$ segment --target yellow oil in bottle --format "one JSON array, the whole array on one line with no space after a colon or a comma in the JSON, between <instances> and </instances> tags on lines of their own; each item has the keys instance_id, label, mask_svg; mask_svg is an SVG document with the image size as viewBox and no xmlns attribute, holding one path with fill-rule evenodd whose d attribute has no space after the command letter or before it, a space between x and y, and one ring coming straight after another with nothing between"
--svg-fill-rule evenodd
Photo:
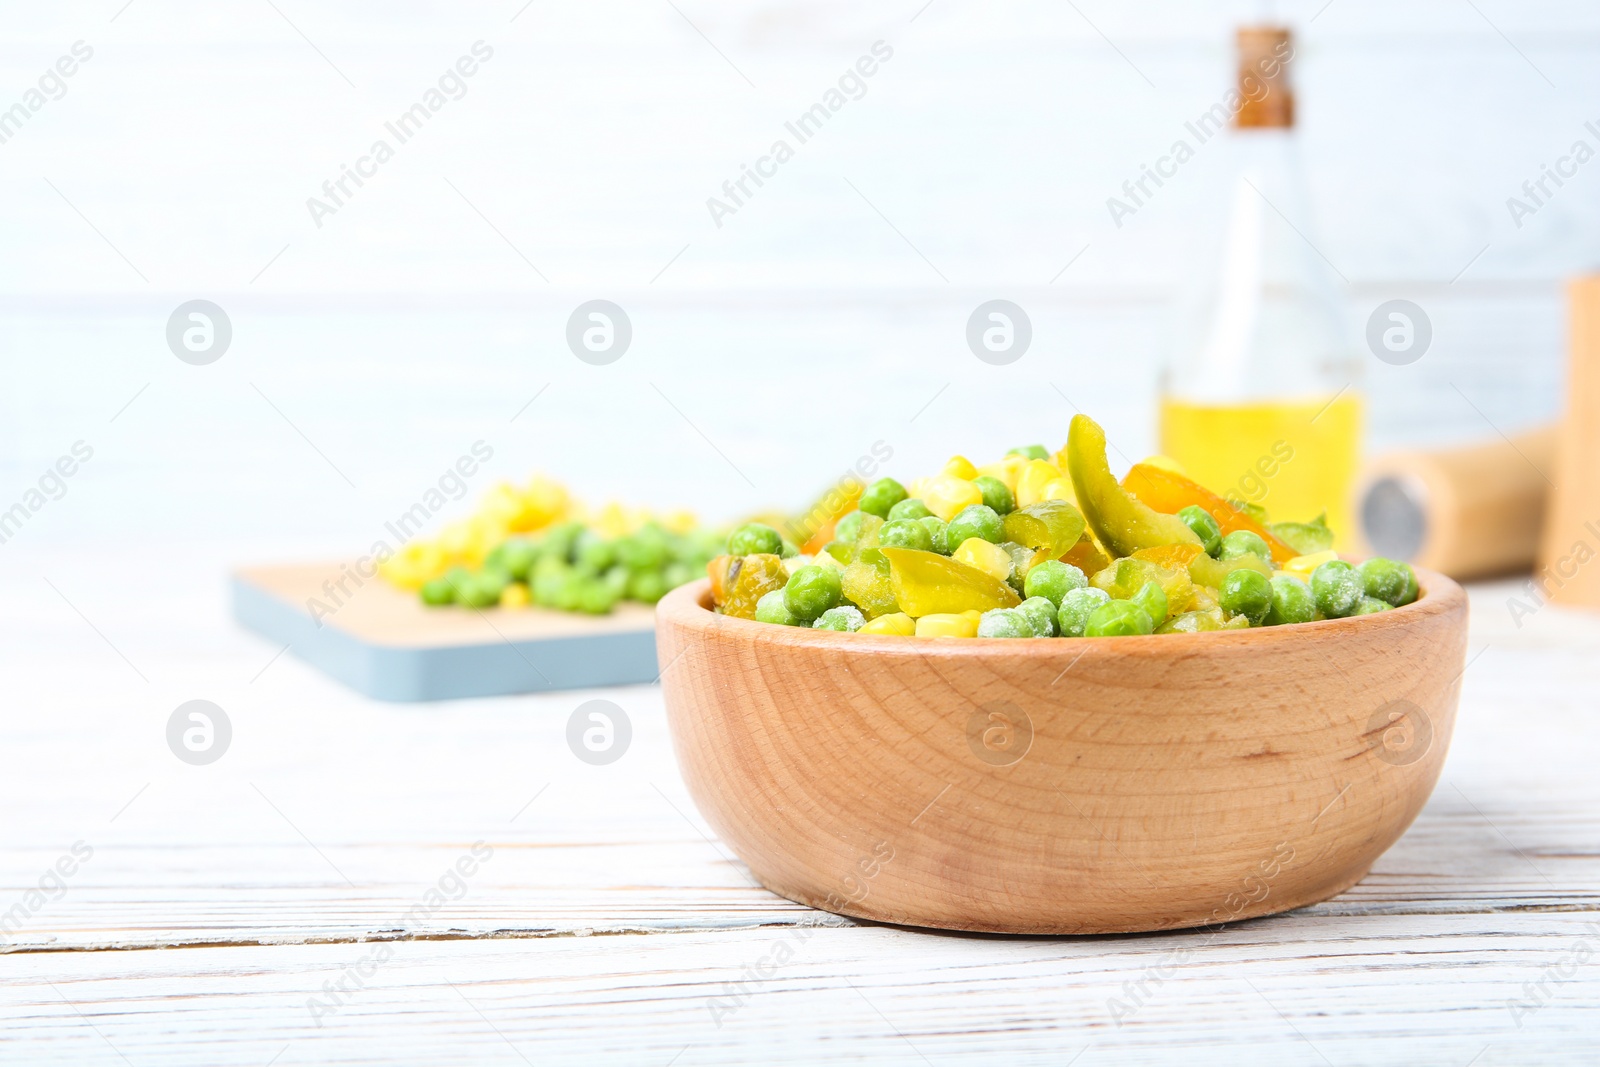
<instances>
[{"instance_id":1,"label":"yellow oil in bottle","mask_svg":"<svg viewBox=\"0 0 1600 1067\"><path fill-rule=\"evenodd\" d=\"M1348 549L1352 542L1350 502L1360 461L1363 404L1354 393L1334 397L1221 405L1193 403L1169 397L1162 401L1160 435L1162 452L1182 465L1191 478L1224 497L1260 505L1268 511L1270 521L1309 521L1325 510L1338 549Z\"/></svg>"}]
</instances>

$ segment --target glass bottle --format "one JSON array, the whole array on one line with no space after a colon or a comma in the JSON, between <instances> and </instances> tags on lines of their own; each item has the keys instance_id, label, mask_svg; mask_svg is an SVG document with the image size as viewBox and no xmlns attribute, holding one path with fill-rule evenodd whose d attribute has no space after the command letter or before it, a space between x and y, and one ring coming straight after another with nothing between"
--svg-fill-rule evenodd
<instances>
[{"instance_id":1,"label":"glass bottle","mask_svg":"<svg viewBox=\"0 0 1600 1067\"><path fill-rule=\"evenodd\" d=\"M1160 447L1196 480L1232 500L1266 508L1271 521L1310 521L1325 510L1339 548L1353 543L1350 501L1360 461L1363 413L1358 377L1361 365L1329 264L1315 242L1295 134L1295 100L1288 73L1295 53L1289 30L1279 27L1249 27L1238 30L1238 83L1219 104L1234 115L1226 131L1210 130L1224 153L1219 234L1209 241L1210 257L1181 310L1176 341L1162 381Z\"/></svg>"}]
</instances>

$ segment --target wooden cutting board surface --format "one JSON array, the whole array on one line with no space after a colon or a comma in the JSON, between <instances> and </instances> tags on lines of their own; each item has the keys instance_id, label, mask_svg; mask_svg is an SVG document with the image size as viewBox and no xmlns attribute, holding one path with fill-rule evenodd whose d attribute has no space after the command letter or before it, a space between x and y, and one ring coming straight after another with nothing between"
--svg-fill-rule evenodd
<instances>
[{"instance_id":1,"label":"wooden cutting board surface","mask_svg":"<svg viewBox=\"0 0 1600 1067\"><path fill-rule=\"evenodd\" d=\"M231 578L235 620L362 692L380 699L406 701L496 695L652 681L656 675L653 607L627 602L603 617L531 607L527 609L427 608L417 596L374 578L359 584L339 562L247 567Z\"/></svg>"}]
</instances>

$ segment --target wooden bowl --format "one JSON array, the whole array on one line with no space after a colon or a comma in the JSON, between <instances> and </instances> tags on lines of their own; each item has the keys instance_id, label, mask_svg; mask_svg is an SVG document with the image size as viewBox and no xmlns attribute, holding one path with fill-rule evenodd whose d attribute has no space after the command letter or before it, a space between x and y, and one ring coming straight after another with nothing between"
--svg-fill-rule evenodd
<instances>
[{"instance_id":1,"label":"wooden bowl","mask_svg":"<svg viewBox=\"0 0 1600 1067\"><path fill-rule=\"evenodd\" d=\"M670 727L680 767L700 811L761 882L783 897L831 912L888 923L973 931L1042 934L1131 932L1202 926L1285 911L1329 898L1354 885L1417 816L1438 778L1454 722L1467 637L1467 597L1453 580L1422 570L1417 603L1374 615L1252 631L1067 640L925 639L836 633L758 623L715 614L705 581L678 588L658 605L658 651Z\"/></svg>"}]
</instances>

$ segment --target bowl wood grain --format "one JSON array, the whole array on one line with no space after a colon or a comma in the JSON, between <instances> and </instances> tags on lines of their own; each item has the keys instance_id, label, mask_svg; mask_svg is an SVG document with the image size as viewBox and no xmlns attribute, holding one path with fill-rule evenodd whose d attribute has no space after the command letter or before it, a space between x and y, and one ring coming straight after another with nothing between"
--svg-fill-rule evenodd
<instances>
[{"instance_id":1,"label":"bowl wood grain","mask_svg":"<svg viewBox=\"0 0 1600 1067\"><path fill-rule=\"evenodd\" d=\"M1374 615L1251 631L1071 640L924 639L837 633L756 623L715 614L704 580L673 591L658 605L658 654L674 748L689 789L704 816L764 886L790 899L837 913L890 923L963 930L1043 934L1130 932L1202 926L1279 912L1329 898L1356 883L1417 816L1437 780L1452 732L1466 650L1467 602L1460 587L1440 574L1418 572L1423 595L1414 605Z\"/></svg>"}]
</instances>

